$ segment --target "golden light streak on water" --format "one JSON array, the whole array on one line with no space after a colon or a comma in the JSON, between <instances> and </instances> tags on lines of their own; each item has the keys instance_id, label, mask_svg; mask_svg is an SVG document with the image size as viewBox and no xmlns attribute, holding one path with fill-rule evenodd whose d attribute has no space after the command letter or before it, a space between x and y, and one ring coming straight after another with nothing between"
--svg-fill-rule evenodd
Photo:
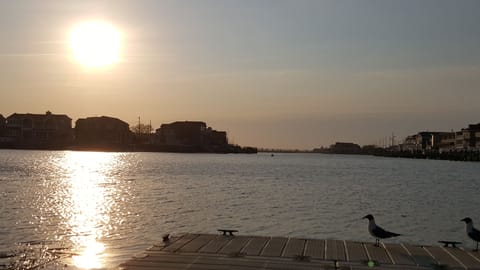
<instances>
[{"instance_id":1,"label":"golden light streak on water","mask_svg":"<svg viewBox=\"0 0 480 270\"><path fill-rule=\"evenodd\" d=\"M109 193L111 193L111 188L106 189L110 181L108 175L115 164L115 156L110 153L84 152L70 152L65 155L62 166L67 169L68 176L66 180L67 191L64 193L67 198L57 198L65 201L65 205L64 214L69 217L67 220L67 225L71 230L71 235L70 239L73 245L73 250L78 254L72 257L73 265L82 269L95 269L104 267L105 263L105 247L101 239L106 235L110 220L110 209L113 202L109 198Z\"/></svg>"}]
</instances>

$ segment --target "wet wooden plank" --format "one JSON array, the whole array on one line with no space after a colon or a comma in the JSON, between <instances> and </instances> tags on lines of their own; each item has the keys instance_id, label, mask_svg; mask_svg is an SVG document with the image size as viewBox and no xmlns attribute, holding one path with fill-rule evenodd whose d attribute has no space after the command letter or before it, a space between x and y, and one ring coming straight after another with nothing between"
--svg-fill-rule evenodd
<instances>
[{"instance_id":1,"label":"wet wooden plank","mask_svg":"<svg viewBox=\"0 0 480 270\"><path fill-rule=\"evenodd\" d=\"M211 256L205 253L197 255L190 253L186 256L181 253L158 253L160 257L148 257L140 259L134 259L120 266L121 268L128 269L212 269L246 269L250 270L259 269L289 269L293 270L298 269L313 270L324 268L320 267L325 263L316 262L299 262L291 260L286 260L279 257L256 257L256 259L242 258L234 258L222 256Z\"/></svg>"},{"instance_id":2,"label":"wet wooden plank","mask_svg":"<svg viewBox=\"0 0 480 270\"><path fill-rule=\"evenodd\" d=\"M464 251L469 255L478 261L478 266L479 264L478 268L480 269L480 252L478 251L472 251L471 249L467 249L463 248Z\"/></svg>"},{"instance_id":3,"label":"wet wooden plank","mask_svg":"<svg viewBox=\"0 0 480 270\"><path fill-rule=\"evenodd\" d=\"M270 270L314 270L325 269L322 264L319 263L305 262L285 261L275 260L271 260L273 261L266 262L265 267L261 269ZM253 270L255 269L250 269Z\"/></svg>"},{"instance_id":4,"label":"wet wooden plank","mask_svg":"<svg viewBox=\"0 0 480 270\"><path fill-rule=\"evenodd\" d=\"M410 254L415 263L420 266L431 266L432 264L436 264L438 263L423 247L419 246L407 245L403 245L403 246Z\"/></svg>"},{"instance_id":5,"label":"wet wooden plank","mask_svg":"<svg viewBox=\"0 0 480 270\"><path fill-rule=\"evenodd\" d=\"M200 249L199 252L208 253L216 253L221 249L228 243L232 240L233 237L223 236L218 236L215 238L207 244Z\"/></svg>"},{"instance_id":6,"label":"wet wooden plank","mask_svg":"<svg viewBox=\"0 0 480 270\"><path fill-rule=\"evenodd\" d=\"M446 248L444 249L458 260L465 266L470 269L473 268L480 268L480 261L477 259L469 255L468 253L463 250L456 248Z\"/></svg>"},{"instance_id":7,"label":"wet wooden plank","mask_svg":"<svg viewBox=\"0 0 480 270\"><path fill-rule=\"evenodd\" d=\"M247 243L245 247L241 252L243 252L247 255L251 255L256 256L260 255L260 254L265 246L269 239L270 238L264 237L254 237Z\"/></svg>"},{"instance_id":8,"label":"wet wooden plank","mask_svg":"<svg viewBox=\"0 0 480 270\"><path fill-rule=\"evenodd\" d=\"M186 234L181 237L181 238L170 244L160 249L163 251L173 252L179 249L186 244L194 239L200 235L194 234ZM154 250L155 250L155 248L151 249Z\"/></svg>"},{"instance_id":9,"label":"wet wooden plank","mask_svg":"<svg viewBox=\"0 0 480 270\"><path fill-rule=\"evenodd\" d=\"M393 263L399 265L416 265L416 262L403 246L402 246L398 244L393 244L388 243L384 244L384 246L387 250L391 256L393 260Z\"/></svg>"},{"instance_id":10,"label":"wet wooden plank","mask_svg":"<svg viewBox=\"0 0 480 270\"><path fill-rule=\"evenodd\" d=\"M240 253L242 250L250 240L252 238L248 237L236 236L219 251L219 253L224 254Z\"/></svg>"},{"instance_id":11,"label":"wet wooden plank","mask_svg":"<svg viewBox=\"0 0 480 270\"><path fill-rule=\"evenodd\" d=\"M346 261L345 249L343 241L337 240L326 240L326 260L331 260Z\"/></svg>"},{"instance_id":12,"label":"wet wooden plank","mask_svg":"<svg viewBox=\"0 0 480 270\"><path fill-rule=\"evenodd\" d=\"M367 243L366 242L365 247L370 257L370 259L378 262L381 264L393 264L393 263L389 257L384 247L380 246L378 247L371 243Z\"/></svg>"},{"instance_id":13,"label":"wet wooden plank","mask_svg":"<svg viewBox=\"0 0 480 270\"><path fill-rule=\"evenodd\" d=\"M315 240L309 239L306 241L304 255L316 259L324 259L325 257L325 240Z\"/></svg>"},{"instance_id":14,"label":"wet wooden plank","mask_svg":"<svg viewBox=\"0 0 480 270\"><path fill-rule=\"evenodd\" d=\"M288 241L285 246L282 256L285 257L293 257L301 255L303 255L304 248L305 244L306 241L303 239L289 238Z\"/></svg>"},{"instance_id":15,"label":"wet wooden plank","mask_svg":"<svg viewBox=\"0 0 480 270\"><path fill-rule=\"evenodd\" d=\"M199 235L199 236L189 242L179 249L178 251L183 252L195 252L197 251L204 246L214 239L217 235Z\"/></svg>"},{"instance_id":16,"label":"wet wooden plank","mask_svg":"<svg viewBox=\"0 0 480 270\"><path fill-rule=\"evenodd\" d=\"M151 270L156 269L160 270L165 269L165 270L170 269L183 269L196 270L194 269L203 270L222 270L226 269L239 270L244 270L263 269L262 267L265 263L260 263L256 266L244 266L237 263L233 261L203 261L200 259L195 259L192 263L184 262L167 262L163 261L153 262L144 261L134 262L126 264L121 267L126 270L144 270L142 269Z\"/></svg>"},{"instance_id":17,"label":"wet wooden plank","mask_svg":"<svg viewBox=\"0 0 480 270\"><path fill-rule=\"evenodd\" d=\"M207 265L214 269L223 266L222 270L223 269L231 269L244 268L248 267L250 269L257 269L262 267L266 262L259 260L247 260L240 258L227 257L223 256L216 257L208 256L203 256L203 254L195 257L194 265L199 266L203 266ZM196 266L189 266L188 269L194 268Z\"/></svg>"},{"instance_id":18,"label":"wet wooden plank","mask_svg":"<svg viewBox=\"0 0 480 270\"><path fill-rule=\"evenodd\" d=\"M348 256L347 260L352 262L367 261L368 259L364 246L362 243L356 242L347 241L345 242L347 251L346 252Z\"/></svg>"},{"instance_id":19,"label":"wet wooden plank","mask_svg":"<svg viewBox=\"0 0 480 270\"><path fill-rule=\"evenodd\" d=\"M281 256L284 247L288 239L283 237L271 237L265 246L261 254L263 256L277 257Z\"/></svg>"},{"instance_id":20,"label":"wet wooden plank","mask_svg":"<svg viewBox=\"0 0 480 270\"><path fill-rule=\"evenodd\" d=\"M450 266L450 267L454 267L456 268L458 267L463 268L463 266L458 262L448 253L441 247L437 246L432 246L430 247L425 247L425 248L436 260L439 264L446 264Z\"/></svg>"}]
</instances>

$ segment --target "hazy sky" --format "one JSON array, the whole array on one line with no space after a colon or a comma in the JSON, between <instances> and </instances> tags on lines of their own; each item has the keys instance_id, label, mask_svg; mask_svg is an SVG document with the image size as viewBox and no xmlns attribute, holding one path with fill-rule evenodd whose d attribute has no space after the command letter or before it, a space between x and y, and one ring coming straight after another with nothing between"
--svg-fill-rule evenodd
<instances>
[{"instance_id":1,"label":"hazy sky","mask_svg":"<svg viewBox=\"0 0 480 270\"><path fill-rule=\"evenodd\" d=\"M36 1L0 0L0 111L5 117L14 112L43 113L48 110L67 114L74 119L98 115L115 116L133 125L139 116L157 128L160 124L180 120L201 120L216 129L228 131L230 140L238 144L251 146L307 149L329 145L337 141L352 141L362 144L377 143L394 132L399 138L423 130L449 130L480 122L480 0L399 0L263 1L259 0L217 1L196 0L188 1ZM68 40L73 24L92 20L107 20L122 32L121 61L104 69L87 69L73 60Z\"/></svg>"}]
</instances>

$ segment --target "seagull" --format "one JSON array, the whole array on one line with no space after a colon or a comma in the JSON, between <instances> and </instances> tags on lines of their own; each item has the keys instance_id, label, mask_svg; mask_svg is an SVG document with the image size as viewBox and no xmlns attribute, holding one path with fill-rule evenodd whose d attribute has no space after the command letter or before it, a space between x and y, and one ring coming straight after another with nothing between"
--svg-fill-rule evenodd
<instances>
[{"instance_id":1,"label":"seagull","mask_svg":"<svg viewBox=\"0 0 480 270\"><path fill-rule=\"evenodd\" d=\"M479 242L480 240L480 231L473 227L473 222L471 218L467 217L461 220L462 222L463 220L466 224L466 230L467 234L472 240L476 241L476 243L477 245L475 250L473 251L478 251Z\"/></svg>"},{"instance_id":2,"label":"seagull","mask_svg":"<svg viewBox=\"0 0 480 270\"><path fill-rule=\"evenodd\" d=\"M370 234L371 235L376 238L376 241L375 246L379 247L379 239L383 239L388 238L400 236L400 234L395 233L387 231L380 227L381 226L376 225L373 215L369 214L365 216L364 215L363 219L368 219L369 221L368 229Z\"/></svg>"}]
</instances>

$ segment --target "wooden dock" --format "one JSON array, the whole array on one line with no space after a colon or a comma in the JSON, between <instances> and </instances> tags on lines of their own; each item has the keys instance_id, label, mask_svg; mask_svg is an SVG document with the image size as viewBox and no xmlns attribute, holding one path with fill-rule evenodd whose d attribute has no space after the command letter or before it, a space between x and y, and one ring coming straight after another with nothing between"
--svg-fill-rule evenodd
<instances>
[{"instance_id":1,"label":"wooden dock","mask_svg":"<svg viewBox=\"0 0 480 270\"><path fill-rule=\"evenodd\" d=\"M419 246L403 244L383 244L379 247L375 247L372 243L365 243L349 241L289 238L282 237L236 236L205 234L184 234L179 236L171 237L168 241L157 244L126 262L120 265L121 269L129 270L180 269L213 269L217 270L224 269L242 270L267 269L367 269L480 269L480 253L460 248L437 246Z\"/></svg>"}]
</instances>

